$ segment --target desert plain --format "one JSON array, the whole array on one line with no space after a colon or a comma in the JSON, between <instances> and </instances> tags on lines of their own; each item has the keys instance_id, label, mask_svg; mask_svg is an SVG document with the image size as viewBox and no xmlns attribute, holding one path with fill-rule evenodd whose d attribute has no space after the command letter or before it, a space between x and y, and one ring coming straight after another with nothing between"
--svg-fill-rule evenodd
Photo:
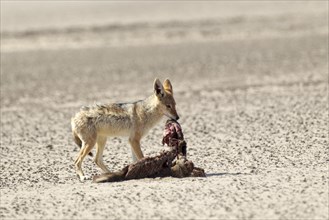
<instances>
[{"instance_id":1,"label":"desert plain","mask_svg":"<svg viewBox=\"0 0 329 220\"><path fill-rule=\"evenodd\" d=\"M309 12L307 8L297 13L287 13L264 16L242 16L192 20L93 26L38 31L2 32L1 45L1 108L0 219L329 219L329 194L328 119L328 9L324 9L328 3L324 2ZM75 173L73 162L79 152L71 137L70 119L82 106L97 103L127 102L142 99L152 94L152 84L156 76L162 80L169 78L172 82L181 125L187 142L187 155L197 166L205 169L207 178L163 178L132 180L123 182L95 184L90 181L80 182ZM104 161L113 172L132 162L130 148L125 138L109 138L104 153ZM162 150L161 140L165 118L142 140L142 150L146 156L154 156ZM86 174L93 175L101 173L89 156L82 165Z\"/></svg>"}]
</instances>

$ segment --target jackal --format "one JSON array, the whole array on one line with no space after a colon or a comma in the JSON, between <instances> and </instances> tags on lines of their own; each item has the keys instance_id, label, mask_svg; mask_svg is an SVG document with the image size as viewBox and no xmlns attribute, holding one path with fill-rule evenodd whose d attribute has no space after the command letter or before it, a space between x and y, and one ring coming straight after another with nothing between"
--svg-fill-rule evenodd
<instances>
[{"instance_id":1,"label":"jackal","mask_svg":"<svg viewBox=\"0 0 329 220\"><path fill-rule=\"evenodd\" d=\"M103 152L106 142L108 136L115 137L124 136L128 137L131 148L134 162L144 157L140 146L141 138L145 136L150 129L164 116L177 120L179 119L176 109L176 103L173 96L173 89L170 81L167 78L162 85L159 79L155 79L154 84L154 94L143 100L130 103L117 103L91 106L87 107L82 107L80 111L71 119L71 123L74 140L81 148L75 163L76 172L82 182L85 178L81 165L86 155L91 153L90 152L96 143L96 150L95 163L100 167L103 172L111 172L103 162Z\"/></svg>"}]
</instances>

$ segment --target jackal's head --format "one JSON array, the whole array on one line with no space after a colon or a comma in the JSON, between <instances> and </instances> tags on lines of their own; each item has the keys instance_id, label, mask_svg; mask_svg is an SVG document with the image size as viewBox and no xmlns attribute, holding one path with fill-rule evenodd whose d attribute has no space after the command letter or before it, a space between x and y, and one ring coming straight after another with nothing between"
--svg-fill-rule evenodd
<instances>
[{"instance_id":1,"label":"jackal's head","mask_svg":"<svg viewBox=\"0 0 329 220\"><path fill-rule=\"evenodd\" d=\"M163 114L172 119L177 120L179 119L179 117L176 110L176 103L173 96L173 89L171 83L169 79L166 79L163 84L161 83L159 79L155 79L154 84L154 92L159 101L160 105L160 108Z\"/></svg>"}]
</instances>

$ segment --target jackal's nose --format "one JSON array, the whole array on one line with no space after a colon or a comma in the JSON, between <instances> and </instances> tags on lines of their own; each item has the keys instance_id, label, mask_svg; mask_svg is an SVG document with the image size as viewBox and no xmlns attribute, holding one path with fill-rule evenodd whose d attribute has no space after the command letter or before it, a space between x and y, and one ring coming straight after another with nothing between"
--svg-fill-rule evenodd
<instances>
[{"instance_id":1,"label":"jackal's nose","mask_svg":"<svg viewBox=\"0 0 329 220\"><path fill-rule=\"evenodd\" d=\"M179 120L180 117L178 116L177 115L175 120Z\"/></svg>"}]
</instances>

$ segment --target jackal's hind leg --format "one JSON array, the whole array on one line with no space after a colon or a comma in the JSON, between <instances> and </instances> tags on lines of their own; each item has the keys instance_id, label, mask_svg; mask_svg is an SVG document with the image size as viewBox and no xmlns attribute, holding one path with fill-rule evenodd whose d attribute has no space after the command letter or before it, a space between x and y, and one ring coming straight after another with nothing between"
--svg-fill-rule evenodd
<instances>
[{"instance_id":1,"label":"jackal's hind leg","mask_svg":"<svg viewBox=\"0 0 329 220\"><path fill-rule=\"evenodd\" d=\"M103 150L104 150L107 138L101 136L97 138L97 142L96 153L95 160L94 160L97 166L101 168L101 170L105 173L109 173L110 171L106 165L104 165L103 158Z\"/></svg>"},{"instance_id":2,"label":"jackal's hind leg","mask_svg":"<svg viewBox=\"0 0 329 220\"><path fill-rule=\"evenodd\" d=\"M80 150L78 158L75 161L75 166L77 174L79 177L81 181L83 181L87 179L82 170L82 163L84 159L92 149L94 147L95 143L95 141L90 141L88 142L83 142L81 150Z\"/></svg>"}]
</instances>

